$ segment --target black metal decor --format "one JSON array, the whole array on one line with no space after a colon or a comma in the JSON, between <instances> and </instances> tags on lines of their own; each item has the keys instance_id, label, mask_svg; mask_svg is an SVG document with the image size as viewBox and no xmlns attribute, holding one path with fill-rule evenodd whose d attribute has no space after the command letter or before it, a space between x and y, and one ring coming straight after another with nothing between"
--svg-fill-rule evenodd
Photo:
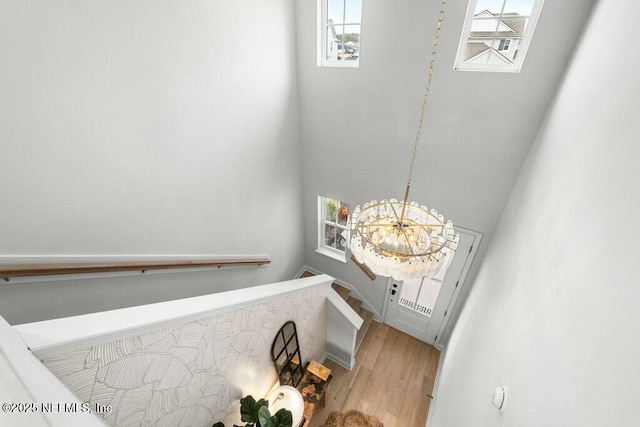
<instances>
[{"instance_id":1,"label":"black metal decor","mask_svg":"<svg viewBox=\"0 0 640 427\"><path fill-rule=\"evenodd\" d=\"M271 350L272 359L276 368L281 385L290 385L296 388L301 381L303 374L296 324L292 321L287 321L279 330L273 342Z\"/></svg>"}]
</instances>

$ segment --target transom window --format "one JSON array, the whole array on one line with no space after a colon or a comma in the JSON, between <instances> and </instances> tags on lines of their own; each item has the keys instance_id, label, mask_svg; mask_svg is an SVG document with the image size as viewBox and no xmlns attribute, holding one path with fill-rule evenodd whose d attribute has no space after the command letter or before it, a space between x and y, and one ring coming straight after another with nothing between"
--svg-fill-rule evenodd
<instances>
[{"instance_id":1,"label":"transom window","mask_svg":"<svg viewBox=\"0 0 640 427\"><path fill-rule=\"evenodd\" d=\"M362 6L363 0L319 0L319 23L320 27L319 36L319 66L334 66L355 67L359 66Z\"/></svg>"},{"instance_id":2,"label":"transom window","mask_svg":"<svg viewBox=\"0 0 640 427\"><path fill-rule=\"evenodd\" d=\"M318 232L318 252L344 262L346 262L347 235L347 231L349 212L349 205L345 203L326 197L318 196L319 223Z\"/></svg>"},{"instance_id":3,"label":"transom window","mask_svg":"<svg viewBox=\"0 0 640 427\"><path fill-rule=\"evenodd\" d=\"M470 0L468 12L459 47L455 66L455 70L490 71L504 71L519 72L521 68L528 47L544 0Z\"/></svg>"}]
</instances>

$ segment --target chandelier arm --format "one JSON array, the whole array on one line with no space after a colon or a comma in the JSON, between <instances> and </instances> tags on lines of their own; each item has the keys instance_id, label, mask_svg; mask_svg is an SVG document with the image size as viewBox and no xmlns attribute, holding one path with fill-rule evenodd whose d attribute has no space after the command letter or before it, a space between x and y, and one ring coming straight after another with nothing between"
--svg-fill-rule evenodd
<instances>
[{"instance_id":1,"label":"chandelier arm","mask_svg":"<svg viewBox=\"0 0 640 427\"><path fill-rule=\"evenodd\" d=\"M390 203L389 206L390 206L392 210L394 215L398 221L398 223L401 223L401 219L399 218L397 213L392 203Z\"/></svg>"},{"instance_id":2,"label":"chandelier arm","mask_svg":"<svg viewBox=\"0 0 640 427\"><path fill-rule=\"evenodd\" d=\"M407 245L412 255L413 257L414 255L413 251L410 245L408 244L409 240L407 235L403 228L403 220L407 201L407 197L409 190L409 185L407 185L407 187L405 195L405 199L403 205L402 212L401 216L398 221L398 228L402 233L404 235L407 242ZM393 207L392 203L391 205L392 209L396 218L398 218L397 213Z\"/></svg>"},{"instance_id":3,"label":"chandelier arm","mask_svg":"<svg viewBox=\"0 0 640 427\"><path fill-rule=\"evenodd\" d=\"M437 224L430 224L431 227L444 227L445 223L440 220L440 219L427 209L425 208L420 207L419 209L420 209L426 213L430 217L436 221L437 221ZM380 202L373 204L369 205L367 209L370 209L374 207L383 206L390 204L388 203L381 203ZM396 214L396 219L399 219L397 215ZM364 212L366 209L362 211Z\"/></svg>"},{"instance_id":4,"label":"chandelier arm","mask_svg":"<svg viewBox=\"0 0 640 427\"><path fill-rule=\"evenodd\" d=\"M405 192L402 209L401 215L399 221L401 223L403 222L407 204L408 203L408 199L410 188L410 183L411 177L409 177L409 180L406 187ZM413 164L413 159L412 162Z\"/></svg>"},{"instance_id":5,"label":"chandelier arm","mask_svg":"<svg viewBox=\"0 0 640 427\"><path fill-rule=\"evenodd\" d=\"M412 226L420 225L421 229L428 226L430 229L437 228L443 228L447 225L438 218L431 213L432 212L425 211L431 218L438 222L436 223L430 223L425 225L421 225L418 223L412 223ZM383 223L375 221L365 224L358 224L356 228L376 228L380 226L387 225L387 223ZM393 211L395 217L398 219L397 213L393 207L394 206L390 206Z\"/></svg>"},{"instance_id":6,"label":"chandelier arm","mask_svg":"<svg viewBox=\"0 0 640 427\"><path fill-rule=\"evenodd\" d=\"M382 225L389 225L387 224L376 223L378 222L374 223L367 224L357 225L357 228L376 228L381 226ZM441 228L444 226L438 225L430 225L431 229L432 228L438 227ZM416 226L416 224L412 225L415 226Z\"/></svg>"},{"instance_id":7,"label":"chandelier arm","mask_svg":"<svg viewBox=\"0 0 640 427\"><path fill-rule=\"evenodd\" d=\"M422 258L427 257L431 258L433 254L440 252L445 246L441 246L436 250L434 250L422 253L414 254L416 253L408 254L404 254L387 249L367 239L367 242L373 247L377 248L381 253L385 253L401 258Z\"/></svg>"},{"instance_id":8,"label":"chandelier arm","mask_svg":"<svg viewBox=\"0 0 640 427\"><path fill-rule=\"evenodd\" d=\"M383 253L391 255L398 258L418 258L431 257L431 255L436 252L431 252L433 251L417 254L410 254L412 255L398 253L388 249L386 249L374 243L370 242L371 246L372 246L378 249L380 253Z\"/></svg>"},{"instance_id":9,"label":"chandelier arm","mask_svg":"<svg viewBox=\"0 0 640 427\"><path fill-rule=\"evenodd\" d=\"M409 243L409 237L403 227L400 227L400 230L404 236L407 243L407 246L411 254L411 256L416 256L410 244Z\"/></svg>"}]
</instances>

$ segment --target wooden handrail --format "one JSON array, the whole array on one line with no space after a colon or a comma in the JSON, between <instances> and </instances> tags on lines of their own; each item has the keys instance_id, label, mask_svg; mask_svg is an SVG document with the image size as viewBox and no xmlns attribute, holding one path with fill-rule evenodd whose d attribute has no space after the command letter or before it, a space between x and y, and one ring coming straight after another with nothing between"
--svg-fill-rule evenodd
<instances>
[{"instance_id":1,"label":"wooden handrail","mask_svg":"<svg viewBox=\"0 0 640 427\"><path fill-rule=\"evenodd\" d=\"M186 260L178 261L163 261L129 262L89 263L67 264L49 264L15 265L0 266L0 278L7 279L13 277L40 276L53 275L95 273L129 271L142 271L162 269L178 269L218 267L218 268L236 266L262 266L271 262L269 258L262 258L242 259L237 259Z\"/></svg>"},{"instance_id":2,"label":"wooden handrail","mask_svg":"<svg viewBox=\"0 0 640 427\"><path fill-rule=\"evenodd\" d=\"M355 257L353 254L350 259L361 269L363 273L369 277L372 281L376 279L377 277L369 267L364 264L359 262Z\"/></svg>"}]
</instances>

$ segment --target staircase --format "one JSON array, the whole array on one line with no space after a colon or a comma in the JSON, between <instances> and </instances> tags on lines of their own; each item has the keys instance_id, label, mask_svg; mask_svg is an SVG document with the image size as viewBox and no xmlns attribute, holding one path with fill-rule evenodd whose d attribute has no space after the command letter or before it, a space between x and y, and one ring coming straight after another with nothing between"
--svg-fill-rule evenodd
<instances>
[{"instance_id":1,"label":"staircase","mask_svg":"<svg viewBox=\"0 0 640 427\"><path fill-rule=\"evenodd\" d=\"M360 346L373 319L373 313L362 307L362 301L351 296L350 295L350 289L335 282L332 283L332 287L349 305L363 320L362 327L358 330L356 340L356 353ZM300 275L300 278L315 276L316 274L308 270L304 270Z\"/></svg>"}]
</instances>

